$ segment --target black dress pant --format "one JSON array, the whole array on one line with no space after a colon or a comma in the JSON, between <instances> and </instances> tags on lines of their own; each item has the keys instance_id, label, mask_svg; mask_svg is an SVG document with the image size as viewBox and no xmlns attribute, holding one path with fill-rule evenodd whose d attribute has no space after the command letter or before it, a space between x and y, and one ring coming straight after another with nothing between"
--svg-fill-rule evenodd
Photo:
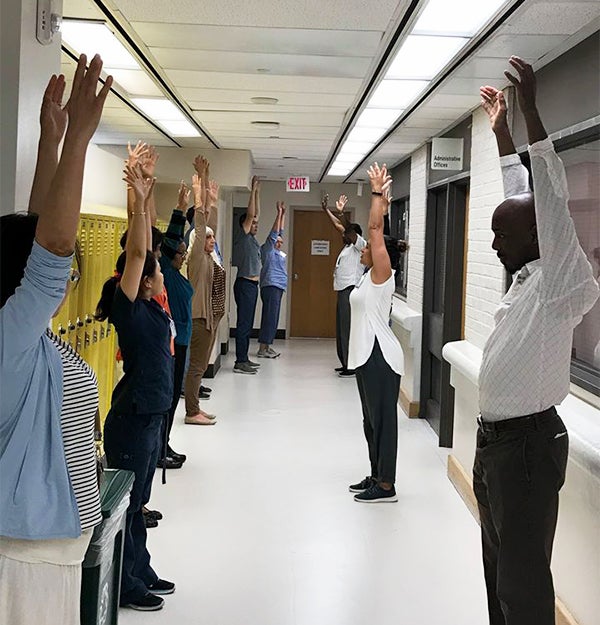
<instances>
[{"instance_id":1,"label":"black dress pant","mask_svg":"<svg viewBox=\"0 0 600 625\"><path fill-rule=\"evenodd\" d=\"M559 491L564 482L568 452L568 435L561 419L553 408L538 414L489 424L480 422L473 474L473 485L478 504L481 526L484 569L491 625L555 625L555 598L550 564L558 511Z\"/></svg>"},{"instance_id":2,"label":"black dress pant","mask_svg":"<svg viewBox=\"0 0 600 625\"><path fill-rule=\"evenodd\" d=\"M147 586L155 583L158 578L150 564L150 555L146 546L146 529L142 511L142 507L149 501L153 479L159 454L166 414L148 415L119 415L109 412L105 422L104 437L104 446L109 468L124 469L134 472L135 478L130 497L130 503L127 510L122 570L120 604L125 605L140 599L148 592Z\"/></svg>"},{"instance_id":3,"label":"black dress pant","mask_svg":"<svg viewBox=\"0 0 600 625\"><path fill-rule=\"evenodd\" d=\"M391 369L383 355L376 338L371 355L365 364L356 369L356 378L363 411L363 429L367 441L371 470L371 476L379 482L395 484L396 472L398 429L397 409L400 381L400 376Z\"/></svg>"},{"instance_id":4,"label":"black dress pant","mask_svg":"<svg viewBox=\"0 0 600 625\"><path fill-rule=\"evenodd\" d=\"M347 370L348 360L348 356L350 329L350 320L351 310L349 298L355 286L351 286L337 292L336 321L336 345L338 358L343 368Z\"/></svg>"},{"instance_id":5,"label":"black dress pant","mask_svg":"<svg viewBox=\"0 0 600 625\"><path fill-rule=\"evenodd\" d=\"M174 380L172 404L167 417L167 430L166 437L162 437L161 450L159 456L162 460L167 454L167 450L170 434L174 420L174 416L180 399L186 365L188 346L175 343L174 368Z\"/></svg>"}]
</instances>

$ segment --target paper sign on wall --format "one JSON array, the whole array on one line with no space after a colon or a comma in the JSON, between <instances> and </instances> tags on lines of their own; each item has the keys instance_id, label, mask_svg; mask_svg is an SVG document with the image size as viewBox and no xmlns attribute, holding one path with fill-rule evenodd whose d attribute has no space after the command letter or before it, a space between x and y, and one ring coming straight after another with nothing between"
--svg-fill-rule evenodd
<instances>
[{"instance_id":1,"label":"paper sign on wall","mask_svg":"<svg viewBox=\"0 0 600 625\"><path fill-rule=\"evenodd\" d=\"M463 149L464 139L460 138L435 138L432 140L431 159L431 169L438 170L462 170L463 166Z\"/></svg>"},{"instance_id":2,"label":"paper sign on wall","mask_svg":"<svg viewBox=\"0 0 600 625\"><path fill-rule=\"evenodd\" d=\"M308 176L292 176L287 179L286 184L286 192L310 192L310 181Z\"/></svg>"},{"instance_id":3,"label":"paper sign on wall","mask_svg":"<svg viewBox=\"0 0 600 625\"><path fill-rule=\"evenodd\" d=\"M330 242L327 240L311 240L311 255L325 256L329 256L330 252Z\"/></svg>"}]
</instances>

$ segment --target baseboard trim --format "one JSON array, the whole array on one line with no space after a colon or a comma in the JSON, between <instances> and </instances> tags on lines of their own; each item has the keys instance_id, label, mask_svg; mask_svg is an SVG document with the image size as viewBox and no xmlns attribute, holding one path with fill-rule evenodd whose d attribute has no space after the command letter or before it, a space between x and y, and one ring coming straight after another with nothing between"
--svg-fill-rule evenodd
<instances>
[{"instance_id":1,"label":"baseboard trim","mask_svg":"<svg viewBox=\"0 0 600 625\"><path fill-rule=\"evenodd\" d=\"M286 339L286 329L278 329L275 338L278 339ZM251 332L251 338L258 338L259 334L259 328L253 328ZM236 328L231 326L230 331L230 337L235 339L236 333Z\"/></svg>"},{"instance_id":2,"label":"baseboard trim","mask_svg":"<svg viewBox=\"0 0 600 625\"><path fill-rule=\"evenodd\" d=\"M218 354L215 362L209 365L203 377L206 378L214 378L218 372L221 367L221 356L222 355Z\"/></svg>"},{"instance_id":3,"label":"baseboard trim","mask_svg":"<svg viewBox=\"0 0 600 625\"><path fill-rule=\"evenodd\" d=\"M452 454L448 454L447 475L450 480L465 503L467 507L479 524L479 518L477 504L472 485L472 479L457 459ZM578 621L574 618L565 605L559 598L556 598L555 605L556 625L579 625Z\"/></svg>"},{"instance_id":4,"label":"baseboard trim","mask_svg":"<svg viewBox=\"0 0 600 625\"><path fill-rule=\"evenodd\" d=\"M402 387L400 390L400 402L401 406L405 413L409 418L414 418L418 417L419 413L419 402L412 402Z\"/></svg>"}]
</instances>

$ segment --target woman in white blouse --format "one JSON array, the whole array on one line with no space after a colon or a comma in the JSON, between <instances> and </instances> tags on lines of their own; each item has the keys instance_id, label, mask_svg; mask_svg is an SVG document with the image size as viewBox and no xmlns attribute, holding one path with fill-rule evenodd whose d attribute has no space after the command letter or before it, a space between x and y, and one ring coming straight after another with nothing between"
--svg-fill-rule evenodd
<instances>
[{"instance_id":1,"label":"woman in white blouse","mask_svg":"<svg viewBox=\"0 0 600 625\"><path fill-rule=\"evenodd\" d=\"M356 370L356 376L363 412L363 426L368 448L372 473L360 482L349 487L350 491L356 493L355 501L368 503L397 501L394 485L395 481L397 448L397 405L401 375L403 371L403 352L397 339L390 327L389 321L395 284L394 275L399 263L400 253L399 242L384 233L384 211L388 201L386 195L392 181L385 165L380 168L376 162L368 171L372 195L369 223L369 243L362 251L361 263L368 269L350 296L351 320L348 367Z\"/></svg>"}]
</instances>

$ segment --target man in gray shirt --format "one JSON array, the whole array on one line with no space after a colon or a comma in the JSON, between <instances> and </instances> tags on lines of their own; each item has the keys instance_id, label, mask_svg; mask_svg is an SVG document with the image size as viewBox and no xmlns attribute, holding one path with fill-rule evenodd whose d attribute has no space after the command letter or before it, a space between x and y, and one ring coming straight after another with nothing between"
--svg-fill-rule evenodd
<instances>
[{"instance_id":1,"label":"man in gray shirt","mask_svg":"<svg viewBox=\"0 0 600 625\"><path fill-rule=\"evenodd\" d=\"M236 342L236 359L233 370L237 373L255 375L260 365L249 360L248 355L250 337L253 325L258 294L258 285L262 266L260 245L256 238L260 208L259 201L259 192L260 184L258 179L255 175L252 180L252 187L248 207L245 214L241 215L239 222L235 227L232 264L238 268L237 275L234 285L234 295L237 307Z\"/></svg>"}]
</instances>

